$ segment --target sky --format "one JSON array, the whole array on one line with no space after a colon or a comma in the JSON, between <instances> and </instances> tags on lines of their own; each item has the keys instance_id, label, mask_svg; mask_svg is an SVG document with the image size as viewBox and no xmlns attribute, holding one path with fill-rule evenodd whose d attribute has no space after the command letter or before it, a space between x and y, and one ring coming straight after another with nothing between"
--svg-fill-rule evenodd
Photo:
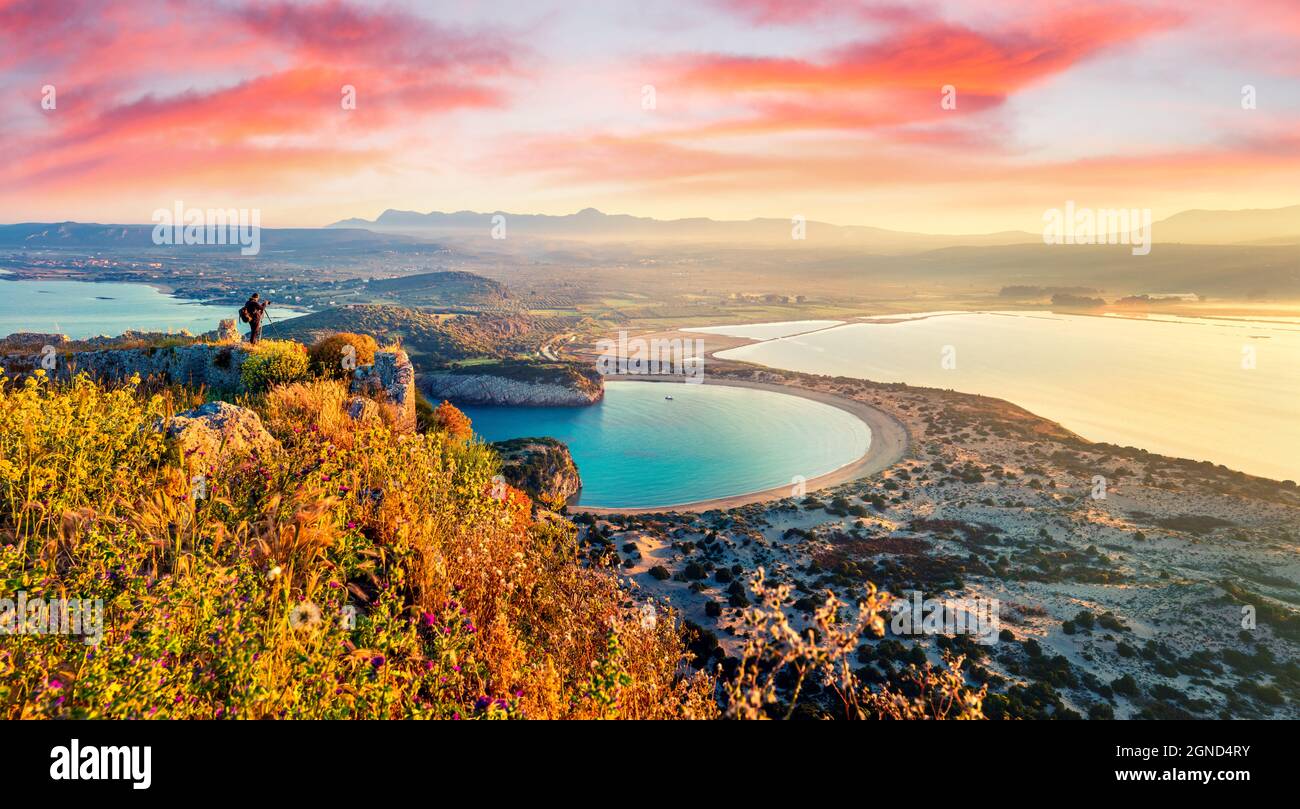
<instances>
[{"instance_id":1,"label":"sky","mask_svg":"<svg viewBox=\"0 0 1300 809\"><path fill-rule=\"evenodd\" d=\"M1271 208L1300 203L1300 0L917 0L908 3L861 0L585 0L513 2L240 2L217 0L0 0L0 222L65 221L149 223L155 210L174 206L258 209L266 227L321 226L350 216L373 218L386 209L565 214L584 208L662 218L789 217L926 232L961 233L1041 229L1043 211L1064 206L1152 209L1157 219L1187 209Z\"/></svg>"}]
</instances>

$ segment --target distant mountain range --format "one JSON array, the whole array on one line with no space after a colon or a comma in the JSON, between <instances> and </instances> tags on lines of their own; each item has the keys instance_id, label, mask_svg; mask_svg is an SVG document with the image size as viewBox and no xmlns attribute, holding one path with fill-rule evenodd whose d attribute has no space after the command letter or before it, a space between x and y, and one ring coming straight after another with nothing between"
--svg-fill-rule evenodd
<instances>
[{"instance_id":1,"label":"distant mountain range","mask_svg":"<svg viewBox=\"0 0 1300 809\"><path fill-rule=\"evenodd\" d=\"M495 216L503 216L507 235L521 235L534 238L603 241L669 241L736 244L755 243L791 243L794 224L790 220L766 218L737 221L698 218L665 220L602 212L590 207L571 215L547 215L460 211L451 213L387 210L374 220L348 219L332 224L331 228L363 228L378 231L429 237L491 238ZM1227 211L1186 211L1152 224L1155 243L1218 244L1300 244L1300 206L1276 209ZM1008 231L985 234L951 235L897 231L863 226L842 226L810 220L804 225L806 241L820 247L833 246L860 247L882 252L909 252L954 247L1000 246L1042 243L1042 233Z\"/></svg>"},{"instance_id":2,"label":"distant mountain range","mask_svg":"<svg viewBox=\"0 0 1300 809\"><path fill-rule=\"evenodd\" d=\"M373 221L353 218L331 224L330 228L365 228L377 231L438 237L491 238L495 216L503 216L507 234L547 239L622 242L657 241L736 244L791 244L795 223L789 219L762 218L740 221L699 218L665 220L621 214L607 214L590 207L569 215L514 214L501 211L486 213L468 211L419 213L409 211L387 210ZM840 226L818 221L806 221L802 228L807 241L818 246L868 247L885 251L934 249L952 246L996 246L1041 241L1041 235L1020 231L966 235L924 234L861 226Z\"/></svg>"},{"instance_id":3,"label":"distant mountain range","mask_svg":"<svg viewBox=\"0 0 1300 809\"><path fill-rule=\"evenodd\" d=\"M1300 244L1300 205L1274 209L1218 210L1188 210L1155 223L1152 227L1156 242L1164 243L1177 242L1191 244Z\"/></svg>"},{"instance_id":4,"label":"distant mountain range","mask_svg":"<svg viewBox=\"0 0 1300 809\"><path fill-rule=\"evenodd\" d=\"M791 245L795 224L785 219L764 218L736 221L696 218L665 220L604 212L589 208L565 216L466 211L421 213L388 209L374 220L347 219L322 228L263 228L260 237L263 251L327 249L336 251L394 249L445 239L491 244L495 217L504 216L505 235L541 240L608 242L664 242L732 245ZM1275 209L1209 211L1191 209L1152 224L1155 244L1232 245L1300 245L1300 209L1299 205ZM955 247L998 247L1042 243L1042 233L1011 231L983 234L933 234L807 221L802 228L809 247L845 247L883 254L901 254ZM61 222L0 225L0 247L57 248L146 248L152 246L153 225Z\"/></svg>"}]
</instances>

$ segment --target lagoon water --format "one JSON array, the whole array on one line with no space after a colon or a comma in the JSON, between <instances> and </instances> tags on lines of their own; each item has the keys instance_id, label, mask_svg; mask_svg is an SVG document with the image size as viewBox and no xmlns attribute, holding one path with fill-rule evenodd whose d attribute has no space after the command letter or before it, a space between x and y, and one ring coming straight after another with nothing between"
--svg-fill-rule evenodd
<instances>
[{"instance_id":1,"label":"lagoon water","mask_svg":"<svg viewBox=\"0 0 1300 809\"><path fill-rule=\"evenodd\" d=\"M804 320L802 321L788 321L747 325L732 325L716 327L696 327L681 329L686 332L724 335L742 337L758 340L796 335L844 324L841 320Z\"/></svg>"},{"instance_id":2,"label":"lagoon water","mask_svg":"<svg viewBox=\"0 0 1300 809\"><path fill-rule=\"evenodd\" d=\"M198 334L216 329L221 319L236 317L237 307L208 305L173 297L145 284L0 279L0 337L16 331L62 333L76 340L102 334L115 336L129 329L164 332L185 329ZM267 313L277 322L303 313L271 307Z\"/></svg>"},{"instance_id":3,"label":"lagoon water","mask_svg":"<svg viewBox=\"0 0 1300 809\"><path fill-rule=\"evenodd\" d=\"M869 447L870 430L860 419L838 408L795 396L765 391L713 385L616 381L607 385L604 401L589 407L465 407L477 433L490 441L529 436L550 436L568 443L584 483L580 503L592 507L659 507L742 494L790 484L796 475L811 479L859 459Z\"/></svg>"},{"instance_id":4,"label":"lagoon water","mask_svg":"<svg viewBox=\"0 0 1300 809\"><path fill-rule=\"evenodd\" d=\"M1241 471L1277 479L1300 479L1300 324L1277 318L1239 319L1166 317L1137 318L1066 315L1049 312L980 312L898 316L764 341L719 353L719 357L792 370L952 389L1002 398L1055 421L1088 439L1138 447L1171 456L1213 461ZM945 352L956 361L944 368Z\"/></svg>"}]
</instances>

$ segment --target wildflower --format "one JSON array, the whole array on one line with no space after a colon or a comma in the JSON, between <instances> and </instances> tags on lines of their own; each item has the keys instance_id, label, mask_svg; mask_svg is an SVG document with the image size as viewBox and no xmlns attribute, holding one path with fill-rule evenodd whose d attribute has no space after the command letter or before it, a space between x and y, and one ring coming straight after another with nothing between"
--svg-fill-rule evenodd
<instances>
[{"instance_id":1,"label":"wildflower","mask_svg":"<svg viewBox=\"0 0 1300 809\"><path fill-rule=\"evenodd\" d=\"M268 573L267 576L269 580L275 580L279 578L282 572L280 565L274 565Z\"/></svg>"}]
</instances>

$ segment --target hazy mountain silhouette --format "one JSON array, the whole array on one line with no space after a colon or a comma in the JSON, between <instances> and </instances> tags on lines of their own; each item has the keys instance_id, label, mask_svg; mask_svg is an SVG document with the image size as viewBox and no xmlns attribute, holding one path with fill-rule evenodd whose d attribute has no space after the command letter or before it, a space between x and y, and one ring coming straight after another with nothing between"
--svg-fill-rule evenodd
<instances>
[{"instance_id":1,"label":"hazy mountain silhouette","mask_svg":"<svg viewBox=\"0 0 1300 809\"><path fill-rule=\"evenodd\" d=\"M787 244L794 242L795 223L789 219L764 218L736 221L695 218L664 220L620 214L607 214L590 207L570 215L517 214L499 211L488 213L467 211L422 213L389 209L374 220L346 219L329 227L366 228L388 232L428 235L490 238L496 215L504 216L507 236L521 235L534 238L603 241L659 241L740 244L748 243ZM1018 231L985 234L955 235L915 233L861 226L840 226L818 221L807 221L804 227L805 240L820 246L860 247L885 251L922 250L961 245L988 246L1041 242L1040 234Z\"/></svg>"},{"instance_id":2,"label":"hazy mountain silhouette","mask_svg":"<svg viewBox=\"0 0 1300 809\"><path fill-rule=\"evenodd\" d=\"M506 234L538 238L604 241L664 241L790 244L794 223L787 219L761 218L741 221L700 218L665 220L621 214L607 214L590 207L569 215L549 215L467 211L422 213L389 209L373 220L354 218L331 224L330 228L365 228L379 231L422 235L490 238L496 215L505 216ZM1300 206L1275 209L1227 211L1190 210L1155 222L1152 229L1156 243L1221 244L1300 244ZM1000 246L1041 243L1041 232L1007 231L983 234L936 234L900 231L864 226L843 226L808 220L805 229L806 241L822 246L860 247L888 252L928 250L960 246Z\"/></svg>"}]
</instances>

